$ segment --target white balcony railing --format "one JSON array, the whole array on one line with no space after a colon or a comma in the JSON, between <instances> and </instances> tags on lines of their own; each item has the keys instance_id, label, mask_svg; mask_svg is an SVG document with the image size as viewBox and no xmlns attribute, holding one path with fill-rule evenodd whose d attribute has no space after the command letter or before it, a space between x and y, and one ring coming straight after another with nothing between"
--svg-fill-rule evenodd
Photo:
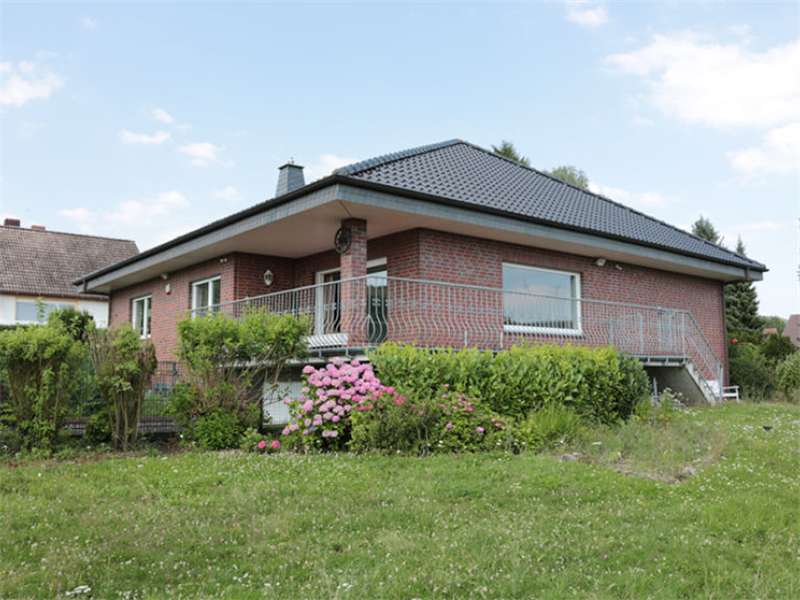
<instances>
[{"instance_id":1,"label":"white balcony railing","mask_svg":"<svg viewBox=\"0 0 800 600\"><path fill-rule=\"evenodd\" d=\"M681 310L584 299L569 299L484 287L371 275L282 291L217 305L214 309L238 317L250 310L266 307L273 312L307 318L313 328L308 346L315 349L367 349L386 341L403 342L423 347L476 347L489 350L500 350L521 342L583 345L593 347L612 345L618 349L648 360L678 359L691 361L707 381L722 381L722 365L691 313Z\"/></svg>"}]
</instances>

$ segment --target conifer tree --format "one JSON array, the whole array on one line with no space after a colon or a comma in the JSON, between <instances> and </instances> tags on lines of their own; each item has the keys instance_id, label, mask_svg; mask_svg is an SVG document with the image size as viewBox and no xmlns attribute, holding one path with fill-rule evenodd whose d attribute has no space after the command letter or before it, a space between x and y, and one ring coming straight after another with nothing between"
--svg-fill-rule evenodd
<instances>
[{"instance_id":1,"label":"conifer tree","mask_svg":"<svg viewBox=\"0 0 800 600\"><path fill-rule=\"evenodd\" d=\"M722 239L719 233L709 219L701 215L698 220L693 223L692 228L692 234L716 244L721 244Z\"/></svg>"},{"instance_id":2,"label":"conifer tree","mask_svg":"<svg viewBox=\"0 0 800 600\"><path fill-rule=\"evenodd\" d=\"M504 139L499 147L492 145L492 149L496 154L515 161L529 167L530 166L529 159L519 154L512 143L505 140Z\"/></svg>"},{"instance_id":3,"label":"conifer tree","mask_svg":"<svg viewBox=\"0 0 800 600\"><path fill-rule=\"evenodd\" d=\"M729 331L742 330L759 330L763 324L763 320L758 314L758 303L757 294L752 281L742 281L725 285L725 301L727 322ZM745 247L740 237L736 247L736 253L746 257Z\"/></svg>"}]
</instances>

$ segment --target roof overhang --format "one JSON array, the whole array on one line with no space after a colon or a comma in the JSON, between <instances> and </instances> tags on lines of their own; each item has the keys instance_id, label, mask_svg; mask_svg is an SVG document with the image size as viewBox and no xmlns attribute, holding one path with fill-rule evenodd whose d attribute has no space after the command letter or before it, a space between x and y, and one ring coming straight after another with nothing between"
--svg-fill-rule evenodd
<instances>
[{"instance_id":1,"label":"roof overhang","mask_svg":"<svg viewBox=\"0 0 800 600\"><path fill-rule=\"evenodd\" d=\"M107 293L214 258L237 252L296 258L331 250L335 233L344 218L365 219L369 240L418 227L537 247L589 257L602 257L611 262L632 264L726 281L762 279L761 272L697 257L683 255L669 250L562 228L496 212L478 210L457 202L428 198L337 175L333 175L285 196L239 213L99 271L83 276L75 282L83 292Z\"/></svg>"}]
</instances>

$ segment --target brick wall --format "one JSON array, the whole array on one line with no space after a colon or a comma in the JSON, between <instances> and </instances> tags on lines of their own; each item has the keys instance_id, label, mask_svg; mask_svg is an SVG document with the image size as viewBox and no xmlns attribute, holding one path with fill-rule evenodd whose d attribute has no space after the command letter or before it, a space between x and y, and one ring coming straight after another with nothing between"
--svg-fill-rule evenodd
<instances>
[{"instance_id":1,"label":"brick wall","mask_svg":"<svg viewBox=\"0 0 800 600\"><path fill-rule=\"evenodd\" d=\"M617 265L611 261L601 268L592 259L536 248L423 229L418 229L367 241L366 256L369 260L386 257L388 276L498 288L502 287L502 262L508 262L573 272L580 275L582 297L587 300L604 300L689 311L693 314L718 357L725 358L725 339L722 283L697 277L665 272L627 264ZM289 259L239 253L223 256L171 274L166 281L156 278L116 292L112 296L110 315L112 324L131 320L131 300L151 292L153 298L151 331L161 360L174 360L173 350L177 341L175 324L191 307L191 282L220 274L222 302L314 284L315 272L340 267L341 257L334 250L298 259ZM423 339L421 320L427 319L444 331L451 323L455 330L481 329L502 331L502 309L498 295L475 295L471 302L489 307L492 316L476 316L474 310L448 315L422 315L419 308L426 302L431 306L447 306L450 301L443 290L423 299L419 288L406 287L402 304L399 297L390 298L396 325L391 339L412 342ZM442 336L436 343L461 345L463 338ZM263 274L267 268L274 273L274 283L268 287L264 285ZM165 292L165 284L171 284L171 294ZM364 244L363 236L357 236L356 243Z\"/></svg>"},{"instance_id":2,"label":"brick wall","mask_svg":"<svg viewBox=\"0 0 800 600\"><path fill-rule=\"evenodd\" d=\"M225 255L170 274L166 280L159 277L113 292L110 303L110 326L131 321L132 311L132 302L135 298L152 294L151 338L156 347L159 361L176 361L173 351L177 344L177 336L176 323L185 317L191 306L191 286L193 282L216 276L221 276L221 302L227 302L234 299L235 255Z\"/></svg>"},{"instance_id":3,"label":"brick wall","mask_svg":"<svg viewBox=\"0 0 800 600\"><path fill-rule=\"evenodd\" d=\"M602 267L595 266L593 259L541 249L429 230L420 230L421 264L418 278L423 279L500 288L502 284L502 263L507 262L579 273L581 283L581 295L583 299L626 303L689 311L696 319L716 355L725 362L726 350L723 285L717 281L609 261Z\"/></svg>"}]
</instances>

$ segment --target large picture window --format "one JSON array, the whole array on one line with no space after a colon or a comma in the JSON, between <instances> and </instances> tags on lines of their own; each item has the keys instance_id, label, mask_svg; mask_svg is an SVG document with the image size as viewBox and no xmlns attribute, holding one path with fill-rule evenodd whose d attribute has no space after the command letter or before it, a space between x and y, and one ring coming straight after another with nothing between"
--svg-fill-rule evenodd
<instances>
[{"instance_id":1,"label":"large picture window","mask_svg":"<svg viewBox=\"0 0 800 600\"><path fill-rule=\"evenodd\" d=\"M151 334L151 314L152 296L149 295L144 297L134 299L132 303L132 323L135 330L141 338L149 338Z\"/></svg>"},{"instance_id":2,"label":"large picture window","mask_svg":"<svg viewBox=\"0 0 800 600\"><path fill-rule=\"evenodd\" d=\"M216 311L221 301L221 277L215 277L196 282L192 284L192 311L195 316L201 316L210 311Z\"/></svg>"},{"instance_id":3,"label":"large picture window","mask_svg":"<svg viewBox=\"0 0 800 600\"><path fill-rule=\"evenodd\" d=\"M581 334L580 304L580 276L576 273L544 269L514 264L503 264L503 302L504 324L506 331L521 333L528 332Z\"/></svg>"}]
</instances>

